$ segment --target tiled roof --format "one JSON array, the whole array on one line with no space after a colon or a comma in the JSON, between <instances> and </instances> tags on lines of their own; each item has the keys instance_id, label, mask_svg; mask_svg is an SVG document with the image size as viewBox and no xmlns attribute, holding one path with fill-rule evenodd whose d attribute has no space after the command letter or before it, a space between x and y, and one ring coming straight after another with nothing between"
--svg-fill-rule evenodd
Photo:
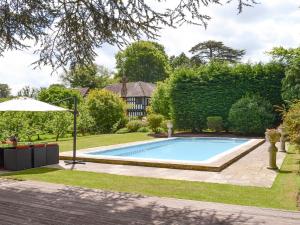
<instances>
[{"instance_id":1,"label":"tiled roof","mask_svg":"<svg viewBox=\"0 0 300 225\"><path fill-rule=\"evenodd\" d=\"M126 97L151 97L152 93L155 88L155 85L156 84L139 81L137 82L130 82L126 83L127 93ZM123 83L116 83L118 84L113 84L106 87L104 89L111 91L121 96L122 84Z\"/></svg>"}]
</instances>

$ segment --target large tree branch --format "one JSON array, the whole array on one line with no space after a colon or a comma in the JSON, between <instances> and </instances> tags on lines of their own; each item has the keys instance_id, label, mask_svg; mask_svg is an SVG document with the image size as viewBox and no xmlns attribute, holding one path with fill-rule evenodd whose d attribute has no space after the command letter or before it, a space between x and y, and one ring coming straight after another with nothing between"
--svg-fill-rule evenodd
<instances>
[{"instance_id":1,"label":"large tree branch","mask_svg":"<svg viewBox=\"0 0 300 225\"><path fill-rule=\"evenodd\" d=\"M186 23L188 23L206 26L210 16L203 13L203 8L212 5L226 3L226 0L178 0L178 4L173 8L166 8L158 10L145 0L130 0L126 1L114 0L2 0L0 3L0 55L7 50L28 48L28 41L33 40L41 47L34 53L39 54L39 60L35 62L37 66L42 65L51 65L54 70L69 65L70 63L83 64L91 64L94 60L96 54L95 50L100 47L105 43L121 47L130 41L142 38L154 39L158 37L160 29L164 26L176 27ZM254 0L228 0L238 2L238 12L242 11L243 7L252 5L256 3ZM160 0L156 0L156 4L160 4Z\"/></svg>"}]
</instances>

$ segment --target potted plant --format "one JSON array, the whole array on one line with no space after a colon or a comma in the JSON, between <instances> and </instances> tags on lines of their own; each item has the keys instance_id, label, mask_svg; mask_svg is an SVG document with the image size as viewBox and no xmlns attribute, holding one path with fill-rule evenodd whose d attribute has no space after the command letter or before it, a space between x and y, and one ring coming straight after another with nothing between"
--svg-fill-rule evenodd
<instances>
[{"instance_id":1,"label":"potted plant","mask_svg":"<svg viewBox=\"0 0 300 225\"><path fill-rule=\"evenodd\" d=\"M266 139L270 144L269 149L268 147L269 155L269 169L278 169L277 165L276 164L276 155L278 151L277 146L276 148L276 143L281 140L280 139L281 135L279 131L275 129L267 129L265 133Z\"/></svg>"}]
</instances>

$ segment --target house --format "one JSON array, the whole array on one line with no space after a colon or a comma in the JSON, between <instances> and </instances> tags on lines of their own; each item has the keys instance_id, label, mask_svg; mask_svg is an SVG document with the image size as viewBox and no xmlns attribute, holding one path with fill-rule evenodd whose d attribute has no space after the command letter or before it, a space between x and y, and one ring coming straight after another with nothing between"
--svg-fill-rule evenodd
<instances>
[{"instance_id":1,"label":"house","mask_svg":"<svg viewBox=\"0 0 300 225\"><path fill-rule=\"evenodd\" d=\"M146 114L146 108L150 103L151 96L155 88L155 84L139 81L137 82L126 82L114 84L108 86L103 89L105 89L113 92L123 98L130 106L127 111L127 113L129 117L140 116L145 116Z\"/></svg>"}]
</instances>

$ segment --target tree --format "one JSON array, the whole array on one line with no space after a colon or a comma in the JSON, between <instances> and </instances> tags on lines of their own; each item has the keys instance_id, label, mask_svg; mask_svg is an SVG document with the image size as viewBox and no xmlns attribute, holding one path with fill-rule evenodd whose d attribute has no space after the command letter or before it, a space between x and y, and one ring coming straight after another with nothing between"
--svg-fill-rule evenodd
<instances>
[{"instance_id":1,"label":"tree","mask_svg":"<svg viewBox=\"0 0 300 225\"><path fill-rule=\"evenodd\" d=\"M300 56L300 47L298 48L289 48L287 49L283 47L274 47L272 50L267 52L273 59L274 60L279 62L287 66L292 63L292 62L295 58L299 58Z\"/></svg>"},{"instance_id":2,"label":"tree","mask_svg":"<svg viewBox=\"0 0 300 225\"><path fill-rule=\"evenodd\" d=\"M113 82L112 75L112 71L111 71L103 66L93 64L87 66L83 65L84 66L78 66L70 67L70 70L60 76L65 84L71 87L88 87L93 89L94 88L103 88L109 84Z\"/></svg>"},{"instance_id":3,"label":"tree","mask_svg":"<svg viewBox=\"0 0 300 225\"><path fill-rule=\"evenodd\" d=\"M121 124L125 119L126 105L124 101L120 97L113 93L109 91L105 90L92 90L89 94L87 98L87 103L90 114L95 120L95 125L96 131L103 133L107 133L112 132L113 128L115 124Z\"/></svg>"},{"instance_id":4,"label":"tree","mask_svg":"<svg viewBox=\"0 0 300 225\"><path fill-rule=\"evenodd\" d=\"M93 117L91 115L87 105L86 102L83 102L79 105L78 109L79 113L77 124L78 130L83 136L87 133L88 133L92 132L95 128L95 121Z\"/></svg>"},{"instance_id":5,"label":"tree","mask_svg":"<svg viewBox=\"0 0 300 225\"><path fill-rule=\"evenodd\" d=\"M51 85L47 88L42 88L38 95L38 100L40 100L48 103L57 105L65 107L67 107L70 109L74 108L73 107L73 102L72 97L76 96L79 102L79 104L82 100L82 98L80 94L77 90L69 89L63 86L64 85L60 85L54 84L56 85Z\"/></svg>"},{"instance_id":6,"label":"tree","mask_svg":"<svg viewBox=\"0 0 300 225\"><path fill-rule=\"evenodd\" d=\"M50 133L54 134L57 142L60 137L64 137L67 133L71 132L72 128L73 120L73 115L69 112L52 112L47 121L47 125L46 126Z\"/></svg>"},{"instance_id":7,"label":"tree","mask_svg":"<svg viewBox=\"0 0 300 225\"><path fill-rule=\"evenodd\" d=\"M240 61L241 59L245 54L245 50L240 50L234 49L224 45L222 42L210 40L203 42L199 43L190 49L190 51L193 55L193 57L192 58L207 62L212 60L227 61L233 63Z\"/></svg>"},{"instance_id":8,"label":"tree","mask_svg":"<svg viewBox=\"0 0 300 225\"><path fill-rule=\"evenodd\" d=\"M22 129L23 125L27 123L27 121L25 117L25 114L20 112L0 112L0 136L2 140L7 138L13 135L18 135Z\"/></svg>"},{"instance_id":9,"label":"tree","mask_svg":"<svg viewBox=\"0 0 300 225\"><path fill-rule=\"evenodd\" d=\"M8 98L10 95L11 90L7 84L0 84L0 98Z\"/></svg>"},{"instance_id":10,"label":"tree","mask_svg":"<svg viewBox=\"0 0 300 225\"><path fill-rule=\"evenodd\" d=\"M285 77L282 82L282 98L287 101L291 102L300 99L300 56L299 58L297 57L291 61L291 63L288 67L285 73Z\"/></svg>"},{"instance_id":11,"label":"tree","mask_svg":"<svg viewBox=\"0 0 300 225\"><path fill-rule=\"evenodd\" d=\"M279 61L281 63L285 66L285 77L282 82L282 98L287 101L289 102L300 99L300 48L294 48L286 49L282 47L276 47L267 53L272 56L275 61Z\"/></svg>"},{"instance_id":12,"label":"tree","mask_svg":"<svg viewBox=\"0 0 300 225\"><path fill-rule=\"evenodd\" d=\"M167 81L157 83L157 85L152 95L151 99L150 112L163 115L166 118L170 118L170 95L169 97L170 91L170 85L168 80L165 80Z\"/></svg>"},{"instance_id":13,"label":"tree","mask_svg":"<svg viewBox=\"0 0 300 225\"><path fill-rule=\"evenodd\" d=\"M127 47L124 51L120 51L116 56L116 63L118 71L118 77L125 75L128 81L137 81L154 82L164 80L169 74L170 68L168 60L168 57L165 52L163 46L157 43L148 41L139 41L133 43Z\"/></svg>"},{"instance_id":14,"label":"tree","mask_svg":"<svg viewBox=\"0 0 300 225\"><path fill-rule=\"evenodd\" d=\"M108 0L98 1L80 0L82 1L56 0L38 0L31 1L21 0L17 1L13 0L0 1L0 26L1 30L0 43L0 55L7 50L28 48L29 41L40 44L40 48L34 52L39 55L36 65L50 65L55 69L65 66L71 63L90 65L93 62L96 55L95 49L102 46L103 43L120 46L128 42L128 40L144 38L156 38L162 26L176 27L184 23L190 23L202 25L206 25L210 17L202 13L203 6L217 5L224 1L220 0L180 0L174 8L161 7L157 7L160 1L154 1L158 4L152 4L148 3L144 0L136 1L114 1ZM239 12L242 12L243 7L255 4L255 0L231 0L225 2L237 1Z\"/></svg>"},{"instance_id":15,"label":"tree","mask_svg":"<svg viewBox=\"0 0 300 225\"><path fill-rule=\"evenodd\" d=\"M39 91L39 89L30 87L31 86L27 86L23 87L20 91L18 91L17 95L20 97L24 97L37 98Z\"/></svg>"},{"instance_id":16,"label":"tree","mask_svg":"<svg viewBox=\"0 0 300 225\"><path fill-rule=\"evenodd\" d=\"M192 58L192 59L187 56L186 55L186 54L182 52L180 55L176 56L171 56L169 60L170 62L170 64L173 70L182 67L196 67L202 65L204 62L200 60L197 58Z\"/></svg>"}]
</instances>

